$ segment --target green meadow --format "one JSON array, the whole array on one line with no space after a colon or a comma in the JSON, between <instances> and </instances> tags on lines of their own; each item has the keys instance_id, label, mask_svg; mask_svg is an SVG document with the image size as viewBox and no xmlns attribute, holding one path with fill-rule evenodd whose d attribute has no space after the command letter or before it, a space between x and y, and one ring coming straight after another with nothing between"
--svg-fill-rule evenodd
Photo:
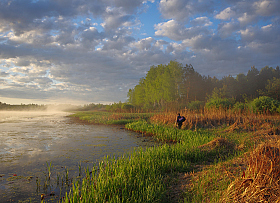
<instances>
[{"instance_id":1,"label":"green meadow","mask_svg":"<svg viewBox=\"0 0 280 203\"><path fill-rule=\"evenodd\" d=\"M226 122L220 122L216 126L196 128L188 128L184 125L182 129L178 129L173 125L172 121L166 122L166 117L170 119L170 115L161 115L162 123L156 119L158 115L154 113L120 113L98 112L79 112L71 116L90 123L97 124L118 124L125 125L126 129L142 133L145 136L151 136L156 140L164 144L157 146L144 149L140 148L135 149L133 153L125 154L121 157L106 157L100 162L98 167L87 169L86 176L81 180L74 182L70 191L66 193L63 202L145 202L219 202L224 198L229 186L236 178L240 178L246 169L246 165L244 159L245 155L253 149L257 144L266 140L268 135L268 129L260 126L262 122L255 126L253 131L246 126L245 119L237 128L233 116L228 123L224 117L220 119ZM279 123L279 115L275 118L269 117L270 130L278 129ZM268 119L268 117L259 117L259 120L264 119ZM176 117L174 113L174 122Z\"/></svg>"}]
</instances>

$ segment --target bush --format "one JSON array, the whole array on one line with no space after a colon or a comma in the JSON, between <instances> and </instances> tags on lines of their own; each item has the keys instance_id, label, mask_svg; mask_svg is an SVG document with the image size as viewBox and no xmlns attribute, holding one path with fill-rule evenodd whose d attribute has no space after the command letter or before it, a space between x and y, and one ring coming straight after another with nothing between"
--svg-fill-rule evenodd
<instances>
[{"instance_id":1,"label":"bush","mask_svg":"<svg viewBox=\"0 0 280 203\"><path fill-rule=\"evenodd\" d=\"M248 105L245 103L240 102L236 102L233 107L234 112L235 111L239 111L244 112L247 108L248 110Z\"/></svg>"},{"instance_id":2,"label":"bush","mask_svg":"<svg viewBox=\"0 0 280 203\"><path fill-rule=\"evenodd\" d=\"M202 101L193 101L189 103L188 102L187 108L190 110L199 110L203 108L204 104L204 102Z\"/></svg>"},{"instance_id":3,"label":"bush","mask_svg":"<svg viewBox=\"0 0 280 203\"><path fill-rule=\"evenodd\" d=\"M122 109L127 111L131 111L132 110L136 108L134 106L130 104L125 103L122 105Z\"/></svg>"},{"instance_id":4,"label":"bush","mask_svg":"<svg viewBox=\"0 0 280 203\"><path fill-rule=\"evenodd\" d=\"M257 98L252 101L252 106L254 111L257 112L262 112L269 111L270 113L274 113L278 111L279 113L280 103L280 102L271 98L267 96L262 96L258 98Z\"/></svg>"},{"instance_id":5,"label":"bush","mask_svg":"<svg viewBox=\"0 0 280 203\"><path fill-rule=\"evenodd\" d=\"M217 109L221 108L226 109L232 108L235 102L234 99L222 98L212 98L205 104L206 108L215 108Z\"/></svg>"}]
</instances>

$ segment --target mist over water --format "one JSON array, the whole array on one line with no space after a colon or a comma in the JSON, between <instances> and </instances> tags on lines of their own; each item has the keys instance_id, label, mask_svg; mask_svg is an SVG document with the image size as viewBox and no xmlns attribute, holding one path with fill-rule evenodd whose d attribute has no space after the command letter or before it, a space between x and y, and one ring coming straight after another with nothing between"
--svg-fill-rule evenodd
<instances>
[{"instance_id":1,"label":"mist over water","mask_svg":"<svg viewBox=\"0 0 280 203\"><path fill-rule=\"evenodd\" d=\"M66 167L72 177L77 176L79 164L84 168L88 167L91 168L106 155L121 155L126 152L131 151L136 147L143 146L151 146L155 144L151 142L143 142L145 138L136 133L129 131L117 126L95 125L85 125L73 122L72 118L66 117L70 113L53 111L35 112L14 112L10 111L4 112L0 111L0 198L0 202L15 201L21 200L22 201L32 199L32 202L40 201L40 193L50 193L52 189L57 197L58 189L54 186L44 191L41 187L39 191L36 184L36 178L44 180L47 169L47 163L52 163L52 175L65 172ZM27 181L26 177L30 177L31 175L32 179ZM17 179L14 177L23 177Z\"/></svg>"}]
</instances>

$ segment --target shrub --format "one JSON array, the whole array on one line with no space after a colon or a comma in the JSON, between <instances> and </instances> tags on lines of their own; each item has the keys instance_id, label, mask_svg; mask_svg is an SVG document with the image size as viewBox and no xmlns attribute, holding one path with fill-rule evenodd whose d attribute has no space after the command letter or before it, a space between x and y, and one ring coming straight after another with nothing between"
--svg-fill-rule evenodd
<instances>
[{"instance_id":1,"label":"shrub","mask_svg":"<svg viewBox=\"0 0 280 203\"><path fill-rule=\"evenodd\" d=\"M189 103L188 102L187 108L190 110L199 110L203 108L204 104L204 102L202 101L193 101Z\"/></svg>"},{"instance_id":2,"label":"shrub","mask_svg":"<svg viewBox=\"0 0 280 203\"><path fill-rule=\"evenodd\" d=\"M227 109L233 107L234 103L235 103L234 99L222 98L212 98L205 104L206 108L214 108L218 109L220 108Z\"/></svg>"},{"instance_id":3,"label":"shrub","mask_svg":"<svg viewBox=\"0 0 280 203\"><path fill-rule=\"evenodd\" d=\"M249 108L247 104L245 103L240 102L236 102L233 107L234 112L235 111L239 111L243 112L247 109Z\"/></svg>"},{"instance_id":4,"label":"shrub","mask_svg":"<svg viewBox=\"0 0 280 203\"><path fill-rule=\"evenodd\" d=\"M257 98L252 101L252 106L254 111L256 112L260 112L269 111L270 113L274 113L278 111L279 113L279 110L280 102L271 98L267 96L262 96L258 98Z\"/></svg>"},{"instance_id":5,"label":"shrub","mask_svg":"<svg viewBox=\"0 0 280 203\"><path fill-rule=\"evenodd\" d=\"M128 111L130 111L134 109L135 107L134 106L130 104L125 103L122 105L122 109Z\"/></svg>"}]
</instances>

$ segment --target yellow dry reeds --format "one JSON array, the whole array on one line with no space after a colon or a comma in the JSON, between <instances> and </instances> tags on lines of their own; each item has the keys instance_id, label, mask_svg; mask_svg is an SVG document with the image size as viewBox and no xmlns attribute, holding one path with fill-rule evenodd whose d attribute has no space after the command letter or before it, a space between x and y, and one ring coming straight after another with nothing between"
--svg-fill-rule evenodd
<instances>
[{"instance_id":1,"label":"yellow dry reeds","mask_svg":"<svg viewBox=\"0 0 280 203\"><path fill-rule=\"evenodd\" d=\"M280 115L260 114L255 114L251 112L242 113L240 112L235 112L230 110L218 109L205 109L199 113L192 111L186 110L180 111L181 115L185 116L186 120L183 124L183 128L187 129L208 128L220 126L225 125L223 126L228 126L228 131L238 131L236 130L251 131L264 130L263 134L279 134L280 130L279 126L280 120ZM151 121L157 123L161 123L169 125L173 125L175 123L177 114L176 111L172 113L167 113L157 114L150 118Z\"/></svg>"},{"instance_id":2,"label":"yellow dry reeds","mask_svg":"<svg viewBox=\"0 0 280 203\"><path fill-rule=\"evenodd\" d=\"M237 178L229 186L226 192L220 202L236 202L240 203L273 202L280 202L280 183L279 185L280 177L280 143L275 141L269 143L263 144L258 147L247 156L247 167L246 171L244 171L242 176Z\"/></svg>"}]
</instances>

